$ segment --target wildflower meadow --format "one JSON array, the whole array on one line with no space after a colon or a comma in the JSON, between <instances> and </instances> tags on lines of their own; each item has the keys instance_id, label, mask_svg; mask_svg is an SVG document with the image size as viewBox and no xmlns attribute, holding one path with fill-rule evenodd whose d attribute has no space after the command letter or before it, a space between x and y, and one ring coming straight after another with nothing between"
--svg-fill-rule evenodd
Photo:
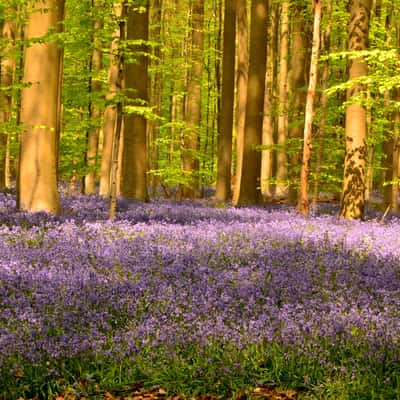
<instances>
[{"instance_id":1,"label":"wildflower meadow","mask_svg":"<svg viewBox=\"0 0 400 400\"><path fill-rule=\"evenodd\" d=\"M398 219L349 221L324 213L304 218L288 207L260 208L221 208L192 203L153 202L148 204L120 202L116 220L107 220L107 201L95 196L63 198L63 216L24 213L16 209L14 196L2 193L0 200L0 399L26 399L87 398L102 398L105 392L116 393L138 382L149 387L159 387L171 394L183 394L188 397L212 395L221 398L242 398L249 387L276 387L293 390L298 399L400 399L400 223Z\"/></svg>"}]
</instances>

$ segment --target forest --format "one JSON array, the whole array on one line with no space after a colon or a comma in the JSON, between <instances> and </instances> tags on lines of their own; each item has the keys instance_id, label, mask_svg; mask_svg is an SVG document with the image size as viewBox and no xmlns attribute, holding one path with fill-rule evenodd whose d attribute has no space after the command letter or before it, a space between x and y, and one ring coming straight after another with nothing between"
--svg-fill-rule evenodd
<instances>
[{"instance_id":1,"label":"forest","mask_svg":"<svg viewBox=\"0 0 400 400\"><path fill-rule=\"evenodd\" d=\"M242 399L312 399L341 400L400 399L400 212L399 208L400 58L400 0L0 0L0 400L136 399L195 400Z\"/></svg>"}]
</instances>

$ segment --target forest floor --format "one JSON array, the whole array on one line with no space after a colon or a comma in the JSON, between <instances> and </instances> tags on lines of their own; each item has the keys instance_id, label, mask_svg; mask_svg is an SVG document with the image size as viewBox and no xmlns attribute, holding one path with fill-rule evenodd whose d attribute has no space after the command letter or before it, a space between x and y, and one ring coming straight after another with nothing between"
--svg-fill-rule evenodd
<instances>
[{"instance_id":1,"label":"forest floor","mask_svg":"<svg viewBox=\"0 0 400 400\"><path fill-rule=\"evenodd\" d=\"M290 205L276 203L266 207L235 208L217 205L213 207L198 203L161 201L145 204L119 201L116 220L108 221L108 202L95 196L62 197L63 215L31 214L17 211L13 194L0 194L0 399L70 400L77 399L162 400L267 399L278 400L301 399L346 400L400 399L400 220L394 215L383 216L382 210L369 212L366 221L348 221L337 218L337 204L325 202L308 218L301 217Z\"/></svg>"},{"instance_id":2,"label":"forest floor","mask_svg":"<svg viewBox=\"0 0 400 400\"><path fill-rule=\"evenodd\" d=\"M188 396L184 394L174 394L170 395L167 391L159 387L147 388L143 387L143 382L139 382L124 389L115 390L111 393L107 391L101 392L96 396L97 399L110 400L187 400L188 398L191 400L220 400L225 397L211 395L206 395ZM234 397L235 400L295 400L298 398L298 392L293 390L286 390L270 387L258 387L246 390L242 393L236 393ZM73 388L68 391L68 387L62 395L56 395L54 400L86 400L85 396L76 395L75 391Z\"/></svg>"}]
</instances>

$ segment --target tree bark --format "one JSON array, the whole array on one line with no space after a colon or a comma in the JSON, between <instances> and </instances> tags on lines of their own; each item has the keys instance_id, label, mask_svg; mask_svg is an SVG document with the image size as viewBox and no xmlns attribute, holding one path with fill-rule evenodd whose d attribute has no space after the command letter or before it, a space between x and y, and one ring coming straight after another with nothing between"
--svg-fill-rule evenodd
<instances>
[{"instance_id":1,"label":"tree bark","mask_svg":"<svg viewBox=\"0 0 400 400\"><path fill-rule=\"evenodd\" d=\"M266 53L267 37L266 32L268 9L267 0L252 0L251 7L251 21L249 61L249 70L245 124L245 133L243 147L243 160L241 181L239 197L236 205L243 205L256 204L261 202L260 180L261 170L261 152L256 147L261 145L262 139L262 130L265 84L266 62Z\"/></svg>"},{"instance_id":2,"label":"tree bark","mask_svg":"<svg viewBox=\"0 0 400 400\"><path fill-rule=\"evenodd\" d=\"M125 118L124 123L123 144L124 148L123 152L121 190L122 196L128 199L143 201L148 201L147 182L147 147L146 138L147 122L145 117L136 113L129 113ZM146 44L138 44L136 45L129 45L132 55L135 59L135 62L125 62L125 83L130 105L147 105L148 97L148 60L144 53L148 51ZM139 10L137 6L132 5L128 7L127 24L127 40L137 40L148 41L149 16L148 0L143 8Z\"/></svg>"},{"instance_id":3,"label":"tree bark","mask_svg":"<svg viewBox=\"0 0 400 400\"><path fill-rule=\"evenodd\" d=\"M6 45L3 51L4 56L0 59L0 73L0 87L4 88L9 87L13 84L14 71L16 66L15 59L12 55L12 51L15 45L16 29L16 23L11 18L7 19L2 23L1 32L2 38L6 41ZM7 186L6 171L7 155L9 140L9 136L8 129L3 125L11 121L12 101L12 97L11 92L8 88L0 98L0 190L3 190ZM14 10L7 10L11 12Z\"/></svg>"},{"instance_id":4,"label":"tree bark","mask_svg":"<svg viewBox=\"0 0 400 400\"><path fill-rule=\"evenodd\" d=\"M399 113L397 107L394 111L386 111L388 123L383 144L384 158L382 162L384 174L383 184L384 204L384 208L394 212L398 211L398 160L399 155L398 148L398 123ZM394 101L399 101L400 90L397 88L391 90L387 90L385 94L385 109L390 110L391 102ZM386 18L385 25L387 32L391 32L392 24L393 5L387 5L386 12ZM399 31L396 32L398 36L395 43L398 47L400 44L400 38ZM400 24L398 21L399 27L400 29Z\"/></svg>"},{"instance_id":5,"label":"tree bark","mask_svg":"<svg viewBox=\"0 0 400 400\"><path fill-rule=\"evenodd\" d=\"M183 171L188 183L182 186L182 196L185 198L194 198L198 196L199 186L199 161L198 157L199 147L199 133L201 118L201 84L203 56L203 44L204 4L204 0L194 0L192 7L192 34L191 39L192 49L192 61L190 74L188 84L188 88L186 108L186 116L187 132L184 132L182 154L182 163Z\"/></svg>"},{"instance_id":6,"label":"tree bark","mask_svg":"<svg viewBox=\"0 0 400 400\"><path fill-rule=\"evenodd\" d=\"M321 114L317 137L318 143L316 154L316 163L315 176L313 190L313 208L315 209L319 200L320 184L323 158L324 154L324 142L326 126L326 117L328 101L328 98L326 94L326 90L328 86L328 82L330 69L328 60L326 60L323 65L321 80L320 108ZM331 24L330 20L332 9L332 0L327 0L326 15L327 24L325 27L324 33L321 37L321 47L323 48L324 54L329 54L330 48Z\"/></svg>"},{"instance_id":7,"label":"tree bark","mask_svg":"<svg viewBox=\"0 0 400 400\"><path fill-rule=\"evenodd\" d=\"M392 173L392 180L393 182L391 186L391 201L390 206L392 212L397 213L399 212L399 198L398 200L399 192L399 148L400 126L400 111L396 110L393 116L393 140ZM397 88L396 100L400 102L400 90Z\"/></svg>"},{"instance_id":8,"label":"tree bark","mask_svg":"<svg viewBox=\"0 0 400 400\"><path fill-rule=\"evenodd\" d=\"M109 133L111 137L110 143L111 149L110 160L109 179L108 183L109 187L109 219L112 220L115 218L117 210L117 197L120 192L120 182L122 163L122 155L123 141L120 139L123 134L123 105L122 100L120 97L115 106L114 122L112 127L113 131ZM113 46L116 53L112 53L112 60L116 68L110 68L109 73L112 73L111 81L113 85L112 88L115 91L108 94L113 97L122 92L124 79L123 56L120 41L125 35L125 8L115 4L114 12L118 19L118 28L114 32L117 38Z\"/></svg>"},{"instance_id":9,"label":"tree bark","mask_svg":"<svg viewBox=\"0 0 400 400\"><path fill-rule=\"evenodd\" d=\"M151 8L152 16L151 26L153 26L153 30L151 32L152 39L158 43L154 48L154 61L152 62L154 71L152 79L151 101L154 108L154 111L157 117L161 117L163 78L162 67L163 62L162 61L163 55L161 51L162 16L163 2L162 0L154 0ZM157 118L149 122L149 171L154 171L158 170L158 160L159 154L157 141L160 133L160 120ZM152 196L156 196L157 188L159 181L157 175L151 174L151 180Z\"/></svg>"},{"instance_id":10,"label":"tree bark","mask_svg":"<svg viewBox=\"0 0 400 400\"><path fill-rule=\"evenodd\" d=\"M57 190L57 142L57 117L59 94L59 75L60 51L56 43L53 41L44 43L34 43L25 50L24 73L24 83L31 85L23 89L21 103L21 122L23 129L21 136L20 154L19 193L19 208L32 212L45 211L57 215L60 211L59 200ZM44 36L51 29L57 28L62 16L63 6L63 0L48 0L40 3L36 2L31 6L26 31L26 39L34 39Z\"/></svg>"},{"instance_id":11,"label":"tree bark","mask_svg":"<svg viewBox=\"0 0 400 400\"><path fill-rule=\"evenodd\" d=\"M236 0L237 30L237 40L238 44L237 53L237 120L236 157L236 171L233 198L233 204L238 204L241 182L243 158L244 129L245 121L247 92L248 74L248 31L247 4L246 0Z\"/></svg>"},{"instance_id":12,"label":"tree bark","mask_svg":"<svg viewBox=\"0 0 400 400\"><path fill-rule=\"evenodd\" d=\"M275 75L275 60L277 57L276 51L277 45L276 43L277 39L276 29L277 21L277 4L272 2L268 5L270 6L268 29L268 38L267 53L265 86L264 105L263 130L262 137L262 144L268 146L273 146L274 142L275 120L275 106L274 95ZM261 155L261 192L263 197L271 197L273 193L270 181L272 177L273 165L273 153L272 149L263 149Z\"/></svg>"},{"instance_id":13,"label":"tree bark","mask_svg":"<svg viewBox=\"0 0 400 400\"><path fill-rule=\"evenodd\" d=\"M281 7L280 30L280 53L279 57L280 61L279 70L279 90L278 121L277 143L279 147L277 151L277 168L276 175L277 183L275 191L275 195L278 197L283 197L286 195L287 183L287 160L286 147L288 127L288 91L287 87L288 83L288 71L289 37L289 4L288 0L283 0Z\"/></svg>"},{"instance_id":14,"label":"tree bark","mask_svg":"<svg viewBox=\"0 0 400 400\"><path fill-rule=\"evenodd\" d=\"M314 108L314 101L317 83L318 62L320 42L320 27L322 12L322 0L314 0L314 23L313 32L312 51L310 67L310 73L306 104L303 143L303 153L300 183L300 195L298 205L298 209L303 215L307 216L309 212L308 193L309 162L311 154L311 144L312 128Z\"/></svg>"},{"instance_id":15,"label":"tree bark","mask_svg":"<svg viewBox=\"0 0 400 400\"><path fill-rule=\"evenodd\" d=\"M288 197L291 204L297 204L299 197L299 184L298 182L299 170L302 160L301 148L300 144L304 131L305 106L307 99L306 85L307 86L306 72L309 56L310 46L308 21L306 20L309 7L303 2L294 6L292 18L293 20L291 62L291 90L290 113L289 117L290 121L290 127L288 131L288 135L293 146L289 154L289 184Z\"/></svg>"},{"instance_id":16,"label":"tree bark","mask_svg":"<svg viewBox=\"0 0 400 400\"><path fill-rule=\"evenodd\" d=\"M223 45L223 60L222 83L220 129L218 140L218 167L216 193L217 200L224 202L228 201L231 195L231 174L232 152L233 107L234 101L235 59L235 20L236 18L234 4L233 0L225 0L224 22Z\"/></svg>"},{"instance_id":17,"label":"tree bark","mask_svg":"<svg viewBox=\"0 0 400 400\"><path fill-rule=\"evenodd\" d=\"M346 110L345 134L346 136L346 150L343 185L341 200L340 216L349 219L361 219L364 217L365 195L365 169L366 147L365 141L366 133L366 112L365 107L355 102L349 105ZM348 46L350 51L360 51L365 50L368 46L368 37L370 13L372 0L350 0L350 9L349 42ZM366 61L363 58L359 57L350 60L349 77L350 80L354 80L360 77L367 75L368 70ZM349 101L354 96L359 95L363 88L359 83L355 83L351 89L349 89L347 95Z\"/></svg>"},{"instance_id":18,"label":"tree bark","mask_svg":"<svg viewBox=\"0 0 400 400\"><path fill-rule=\"evenodd\" d=\"M103 130L103 139L101 165L99 194L106 197L110 196L110 177L112 162L113 144L116 120L116 106L113 102L115 97L118 92L118 79L119 69L121 68L120 59L120 26L114 30L110 49L108 75L108 92L106 96L106 101L110 103L107 106L105 112ZM116 3L114 6L114 15L117 20L121 17L122 8L120 4Z\"/></svg>"},{"instance_id":19,"label":"tree bark","mask_svg":"<svg viewBox=\"0 0 400 400\"><path fill-rule=\"evenodd\" d=\"M103 24L100 20L94 21L93 48L91 57L90 86L90 92L91 96L89 108L89 118L92 125L87 134L87 145L86 160L87 166L90 170L84 178L84 194L94 194L96 191L96 167L98 156L99 136L100 130L97 126L101 118L101 110L97 104L102 88L99 74L102 68L102 46L99 38L97 32L103 28ZM92 1L92 8L101 6L101 1L97 6L93 0Z\"/></svg>"}]
</instances>

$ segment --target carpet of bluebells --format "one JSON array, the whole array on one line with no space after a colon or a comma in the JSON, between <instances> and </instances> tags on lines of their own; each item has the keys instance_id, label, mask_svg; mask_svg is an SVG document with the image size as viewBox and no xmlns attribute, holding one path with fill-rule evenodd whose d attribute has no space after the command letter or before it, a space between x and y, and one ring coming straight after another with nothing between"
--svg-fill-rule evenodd
<instances>
[{"instance_id":1,"label":"carpet of bluebells","mask_svg":"<svg viewBox=\"0 0 400 400\"><path fill-rule=\"evenodd\" d=\"M228 395L249 386L270 384L296 388L304 398L355 399L400 399L400 222L395 219L350 222L323 213L305 219L289 208L221 208L192 203L157 202L146 204L120 202L117 217L113 222L107 221L108 203L97 197L63 198L64 214L59 217L18 212L15 208L15 197L4 193L0 197L0 398L34 397L49 398L64 385L88 392L101 386L118 387L139 380L162 385L171 390Z\"/></svg>"}]
</instances>

